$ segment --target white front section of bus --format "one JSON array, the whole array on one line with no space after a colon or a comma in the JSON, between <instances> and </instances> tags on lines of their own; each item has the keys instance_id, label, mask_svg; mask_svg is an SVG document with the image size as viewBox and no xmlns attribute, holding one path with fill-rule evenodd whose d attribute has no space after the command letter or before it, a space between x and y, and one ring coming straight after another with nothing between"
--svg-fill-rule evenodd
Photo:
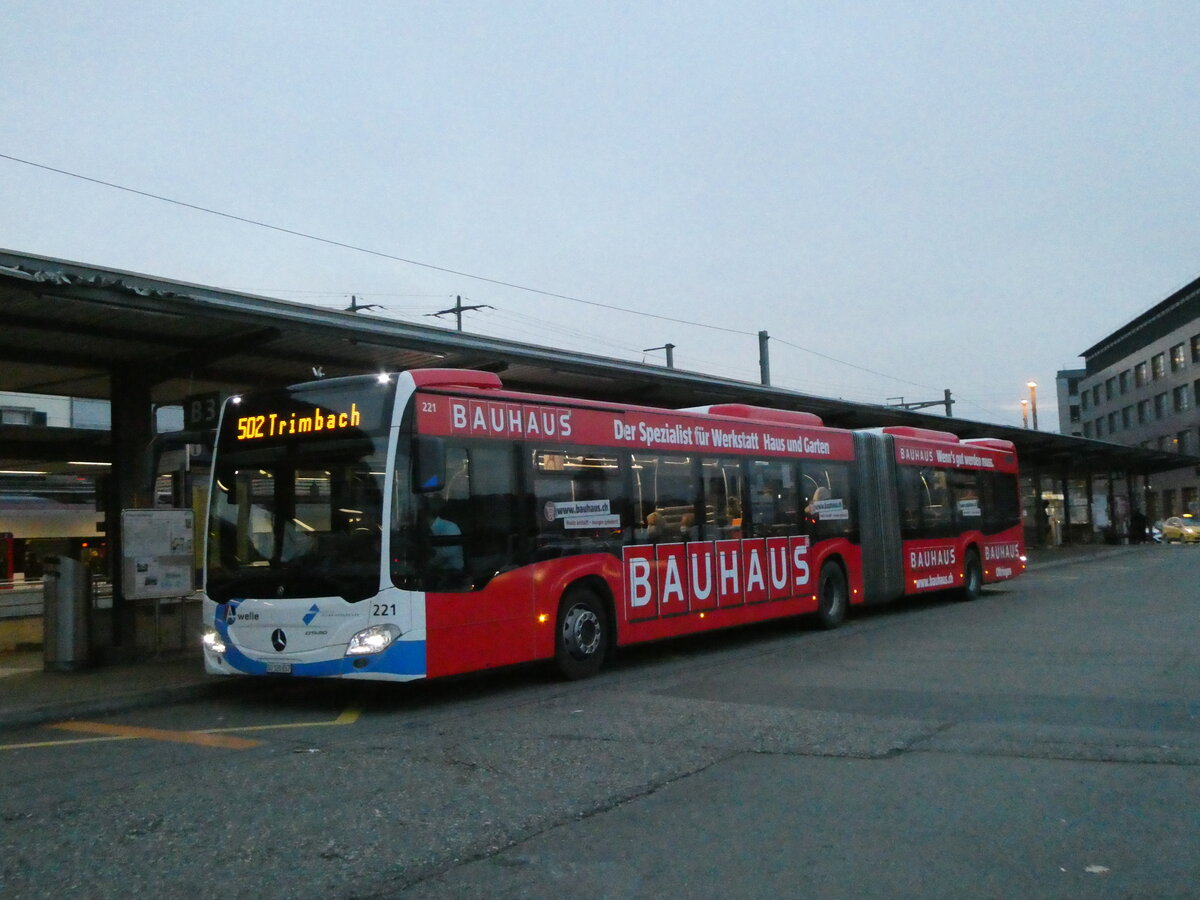
<instances>
[{"instance_id":1,"label":"white front section of bus","mask_svg":"<svg viewBox=\"0 0 1200 900\"><path fill-rule=\"evenodd\" d=\"M397 374L397 389L389 431L379 567L379 591L375 596L353 604L340 597L286 598L245 597L218 604L204 593L202 607L205 672L220 675L283 675L401 681L419 680L426 676L425 593L398 589L391 582L389 557L393 490L408 490L407 473L394 472L402 416L416 389L408 373ZM214 465L209 491L216 490ZM222 423L229 409L228 402L222 413ZM206 520L205 541L210 533Z\"/></svg>"}]
</instances>

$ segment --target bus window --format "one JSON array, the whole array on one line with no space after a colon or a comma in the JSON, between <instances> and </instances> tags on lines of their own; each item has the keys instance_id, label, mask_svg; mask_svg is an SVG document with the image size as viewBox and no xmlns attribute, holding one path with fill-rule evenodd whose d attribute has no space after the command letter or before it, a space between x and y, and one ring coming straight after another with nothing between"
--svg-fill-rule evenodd
<instances>
[{"instance_id":1,"label":"bus window","mask_svg":"<svg viewBox=\"0 0 1200 900\"><path fill-rule=\"evenodd\" d=\"M814 542L836 537L845 537L853 539L856 524L854 515L852 473L848 463L805 461L802 466L806 495L804 509L804 518Z\"/></svg>"},{"instance_id":2,"label":"bus window","mask_svg":"<svg viewBox=\"0 0 1200 900\"><path fill-rule=\"evenodd\" d=\"M901 535L904 540L920 539L923 535L922 530L921 510L924 496L924 483L921 477L921 470L914 467L900 466L897 473L898 483L898 499L901 523Z\"/></svg>"},{"instance_id":3,"label":"bus window","mask_svg":"<svg viewBox=\"0 0 1200 900\"><path fill-rule=\"evenodd\" d=\"M637 454L632 457L631 469L633 496L635 507L635 536L636 540L664 543L696 540L700 533L695 521L699 495L699 485L695 475L692 457L651 454Z\"/></svg>"},{"instance_id":4,"label":"bus window","mask_svg":"<svg viewBox=\"0 0 1200 900\"><path fill-rule=\"evenodd\" d=\"M209 551L210 593L268 591L280 598L339 594L353 603L378 591L378 567L381 549L383 458L376 455L357 457L358 446L349 446L342 459L332 452L317 466L300 467L298 454L281 454L273 447L259 447L226 454L245 465L223 465L216 473L216 490L211 505ZM326 447L327 452L342 449L336 442Z\"/></svg>"},{"instance_id":5,"label":"bus window","mask_svg":"<svg viewBox=\"0 0 1200 900\"><path fill-rule=\"evenodd\" d=\"M515 452L512 446L462 442L445 445L445 485L442 490L412 495L401 489L395 499L392 544L392 577L397 586L413 589L460 591L481 589L496 573L520 564L525 556L516 483ZM406 454L397 460L397 470L409 461ZM397 484L406 486L408 481L398 476Z\"/></svg>"},{"instance_id":6,"label":"bus window","mask_svg":"<svg viewBox=\"0 0 1200 900\"><path fill-rule=\"evenodd\" d=\"M799 488L795 474L795 468L791 463L774 460L753 460L750 464L749 484L750 504L750 537L780 536L801 533L798 511L800 506Z\"/></svg>"},{"instance_id":7,"label":"bus window","mask_svg":"<svg viewBox=\"0 0 1200 900\"><path fill-rule=\"evenodd\" d=\"M984 518L983 531L988 534L998 534L1020 524L1020 502L1017 490L1017 479L1015 475L1003 473L984 473L982 477L984 492Z\"/></svg>"},{"instance_id":8,"label":"bus window","mask_svg":"<svg viewBox=\"0 0 1200 900\"><path fill-rule=\"evenodd\" d=\"M533 492L536 522L535 559L545 559L563 555L602 552L619 553L629 518L624 476L620 457L611 450L589 450L572 447L568 449L534 449L531 454Z\"/></svg>"},{"instance_id":9,"label":"bus window","mask_svg":"<svg viewBox=\"0 0 1200 900\"><path fill-rule=\"evenodd\" d=\"M701 473L704 509L704 518L701 528L701 536L707 540L715 539L740 538L742 534L743 510L743 471L740 461L728 459L702 459L701 464Z\"/></svg>"},{"instance_id":10,"label":"bus window","mask_svg":"<svg viewBox=\"0 0 1200 900\"><path fill-rule=\"evenodd\" d=\"M925 539L953 536L955 515L952 506L947 470L929 467L899 467L902 534L903 539Z\"/></svg>"},{"instance_id":11,"label":"bus window","mask_svg":"<svg viewBox=\"0 0 1200 900\"><path fill-rule=\"evenodd\" d=\"M963 470L952 470L948 475L953 492L954 504L954 517L957 532L983 529L983 500L980 487L982 476L978 472Z\"/></svg>"},{"instance_id":12,"label":"bus window","mask_svg":"<svg viewBox=\"0 0 1200 900\"><path fill-rule=\"evenodd\" d=\"M948 475L945 469L923 469L922 473L925 489L921 513L926 537L940 537L952 535L954 530Z\"/></svg>"}]
</instances>

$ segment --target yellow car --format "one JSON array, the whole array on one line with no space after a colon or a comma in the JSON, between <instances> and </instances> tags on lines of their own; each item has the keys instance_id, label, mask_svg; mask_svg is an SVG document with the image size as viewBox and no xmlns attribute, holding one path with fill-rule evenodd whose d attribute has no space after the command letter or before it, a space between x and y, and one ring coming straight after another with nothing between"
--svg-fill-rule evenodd
<instances>
[{"instance_id":1,"label":"yellow car","mask_svg":"<svg viewBox=\"0 0 1200 900\"><path fill-rule=\"evenodd\" d=\"M1162 538L1164 542L1180 541L1185 542L1200 542L1200 524L1191 518L1171 517L1162 522Z\"/></svg>"}]
</instances>

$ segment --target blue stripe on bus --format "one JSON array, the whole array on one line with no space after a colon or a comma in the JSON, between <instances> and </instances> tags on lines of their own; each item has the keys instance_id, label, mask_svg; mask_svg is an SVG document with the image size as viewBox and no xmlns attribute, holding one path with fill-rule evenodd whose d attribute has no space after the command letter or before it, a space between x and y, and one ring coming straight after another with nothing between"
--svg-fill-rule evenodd
<instances>
[{"instance_id":1,"label":"blue stripe on bus","mask_svg":"<svg viewBox=\"0 0 1200 900\"><path fill-rule=\"evenodd\" d=\"M394 643L381 654L356 657L344 657L309 663L293 663L291 674L295 676L312 677L335 677L351 673L375 673L416 676L423 676L426 672L426 641L400 641ZM240 672L251 675L267 674L266 663L248 657L238 649L229 636L223 606L219 606L213 623L226 647L224 656L227 663ZM356 659L366 661L366 665L356 668L353 664Z\"/></svg>"}]
</instances>

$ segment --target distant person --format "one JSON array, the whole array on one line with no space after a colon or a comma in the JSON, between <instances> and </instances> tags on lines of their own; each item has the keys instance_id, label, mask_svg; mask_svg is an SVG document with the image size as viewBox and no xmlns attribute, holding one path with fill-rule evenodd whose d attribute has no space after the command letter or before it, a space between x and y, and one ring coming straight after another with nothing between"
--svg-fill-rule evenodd
<instances>
[{"instance_id":1,"label":"distant person","mask_svg":"<svg viewBox=\"0 0 1200 900\"><path fill-rule=\"evenodd\" d=\"M1147 518L1143 512L1139 510L1135 510L1131 516L1130 523L1130 542L1136 544L1144 543L1146 539L1147 523Z\"/></svg>"}]
</instances>

